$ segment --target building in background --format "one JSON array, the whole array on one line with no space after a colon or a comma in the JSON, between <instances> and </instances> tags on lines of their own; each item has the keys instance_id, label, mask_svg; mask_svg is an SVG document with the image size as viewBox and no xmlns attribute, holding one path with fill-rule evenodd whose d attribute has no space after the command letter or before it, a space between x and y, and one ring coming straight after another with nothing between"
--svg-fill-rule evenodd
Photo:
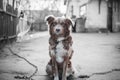
<instances>
[{"instance_id":1,"label":"building in background","mask_svg":"<svg viewBox=\"0 0 120 80\"><path fill-rule=\"evenodd\" d=\"M64 15L59 11L57 10L58 11L54 10L50 10L46 8L47 9L39 10L30 10L31 14L29 16L31 17L28 17L32 19L31 31L47 31L48 30L48 26L47 26L45 21L45 17L49 15L60 16Z\"/></svg>"},{"instance_id":2,"label":"building in background","mask_svg":"<svg viewBox=\"0 0 120 80\"><path fill-rule=\"evenodd\" d=\"M68 17L75 18L86 17L85 26L84 26L86 31L90 32L97 31L102 31L109 30L111 32L120 32L120 1L118 0L65 0L64 2L67 7L66 16Z\"/></svg>"},{"instance_id":3,"label":"building in background","mask_svg":"<svg viewBox=\"0 0 120 80\"><path fill-rule=\"evenodd\" d=\"M44 31L48 30L48 28L45 21L45 17L49 15L53 15L57 17L59 16L60 17L64 15L65 13L65 9L66 9L64 5L64 0L30 0L30 10L28 10L32 13L29 15L29 20L32 20L33 23L31 27L31 31Z\"/></svg>"}]
</instances>

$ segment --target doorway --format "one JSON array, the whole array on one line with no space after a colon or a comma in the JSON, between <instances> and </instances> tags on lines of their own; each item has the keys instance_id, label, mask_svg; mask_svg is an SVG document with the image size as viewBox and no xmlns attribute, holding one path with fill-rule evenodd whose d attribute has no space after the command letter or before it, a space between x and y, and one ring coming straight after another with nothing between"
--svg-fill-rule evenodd
<instances>
[{"instance_id":1,"label":"doorway","mask_svg":"<svg viewBox=\"0 0 120 80\"><path fill-rule=\"evenodd\" d=\"M113 5L112 4L112 0L109 0L107 3L108 10L107 17L107 27L110 32L113 32L112 26L113 18L112 20L113 13L113 9L112 11Z\"/></svg>"}]
</instances>

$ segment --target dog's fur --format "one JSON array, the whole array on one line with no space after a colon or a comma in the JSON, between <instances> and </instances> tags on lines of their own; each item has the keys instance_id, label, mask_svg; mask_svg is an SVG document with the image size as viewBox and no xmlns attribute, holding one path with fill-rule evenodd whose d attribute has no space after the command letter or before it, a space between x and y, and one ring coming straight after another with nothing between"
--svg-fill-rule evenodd
<instances>
[{"instance_id":1,"label":"dog's fur","mask_svg":"<svg viewBox=\"0 0 120 80\"><path fill-rule=\"evenodd\" d=\"M57 18L53 16L50 16L46 18L47 23L49 27L50 36L49 41L49 54L51 58L46 68L46 72L50 75L54 77L54 80L60 80L58 79L66 80L67 76L69 76L73 74L74 72L72 68L72 65L70 60L72 56L73 52L72 47L72 37L70 35L70 31L69 29L72 24L71 20L66 18L58 18L57 16Z\"/></svg>"}]
</instances>

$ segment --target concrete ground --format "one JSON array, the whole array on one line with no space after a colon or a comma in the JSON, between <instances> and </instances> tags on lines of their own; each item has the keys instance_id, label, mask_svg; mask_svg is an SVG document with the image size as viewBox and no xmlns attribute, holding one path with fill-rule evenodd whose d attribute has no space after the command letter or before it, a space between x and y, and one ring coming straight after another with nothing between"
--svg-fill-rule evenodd
<instances>
[{"instance_id":1,"label":"concrete ground","mask_svg":"<svg viewBox=\"0 0 120 80\"><path fill-rule=\"evenodd\" d=\"M74 54L72 58L72 62L75 70L75 74L76 80L120 80L120 37L120 33L111 33L107 34L103 33L74 33L72 34L73 40L73 44ZM14 43L11 45L7 45L7 47L11 47L12 50L17 54L25 58L38 67L38 71L36 75L34 76L33 77L34 80L48 80L48 77L46 77L45 67L48 61L49 61L48 48L48 41L49 37L48 32L42 32L40 33L32 34L29 36L23 38L27 38L28 39L23 39L17 42L18 43ZM23 80L21 79L15 79L14 76L24 75L29 76L33 73L35 69L33 67L23 60L11 54L11 52L6 48L2 49L4 50L0 50L0 80ZM80 78L76 78L81 75L86 75L91 76L88 78L83 78L85 79ZM111 71L111 70L115 70L116 71Z\"/></svg>"}]
</instances>

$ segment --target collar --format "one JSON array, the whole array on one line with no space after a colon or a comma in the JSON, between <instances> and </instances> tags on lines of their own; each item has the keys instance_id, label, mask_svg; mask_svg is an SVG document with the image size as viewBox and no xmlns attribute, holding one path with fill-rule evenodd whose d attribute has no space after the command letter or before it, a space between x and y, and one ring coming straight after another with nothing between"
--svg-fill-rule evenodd
<instances>
[{"instance_id":1,"label":"collar","mask_svg":"<svg viewBox=\"0 0 120 80\"><path fill-rule=\"evenodd\" d=\"M65 40L65 38L63 37L61 37L57 39L57 43L58 42Z\"/></svg>"},{"instance_id":2,"label":"collar","mask_svg":"<svg viewBox=\"0 0 120 80\"><path fill-rule=\"evenodd\" d=\"M62 41L68 39L69 36L65 37L62 37L58 38L56 42L57 44Z\"/></svg>"}]
</instances>

